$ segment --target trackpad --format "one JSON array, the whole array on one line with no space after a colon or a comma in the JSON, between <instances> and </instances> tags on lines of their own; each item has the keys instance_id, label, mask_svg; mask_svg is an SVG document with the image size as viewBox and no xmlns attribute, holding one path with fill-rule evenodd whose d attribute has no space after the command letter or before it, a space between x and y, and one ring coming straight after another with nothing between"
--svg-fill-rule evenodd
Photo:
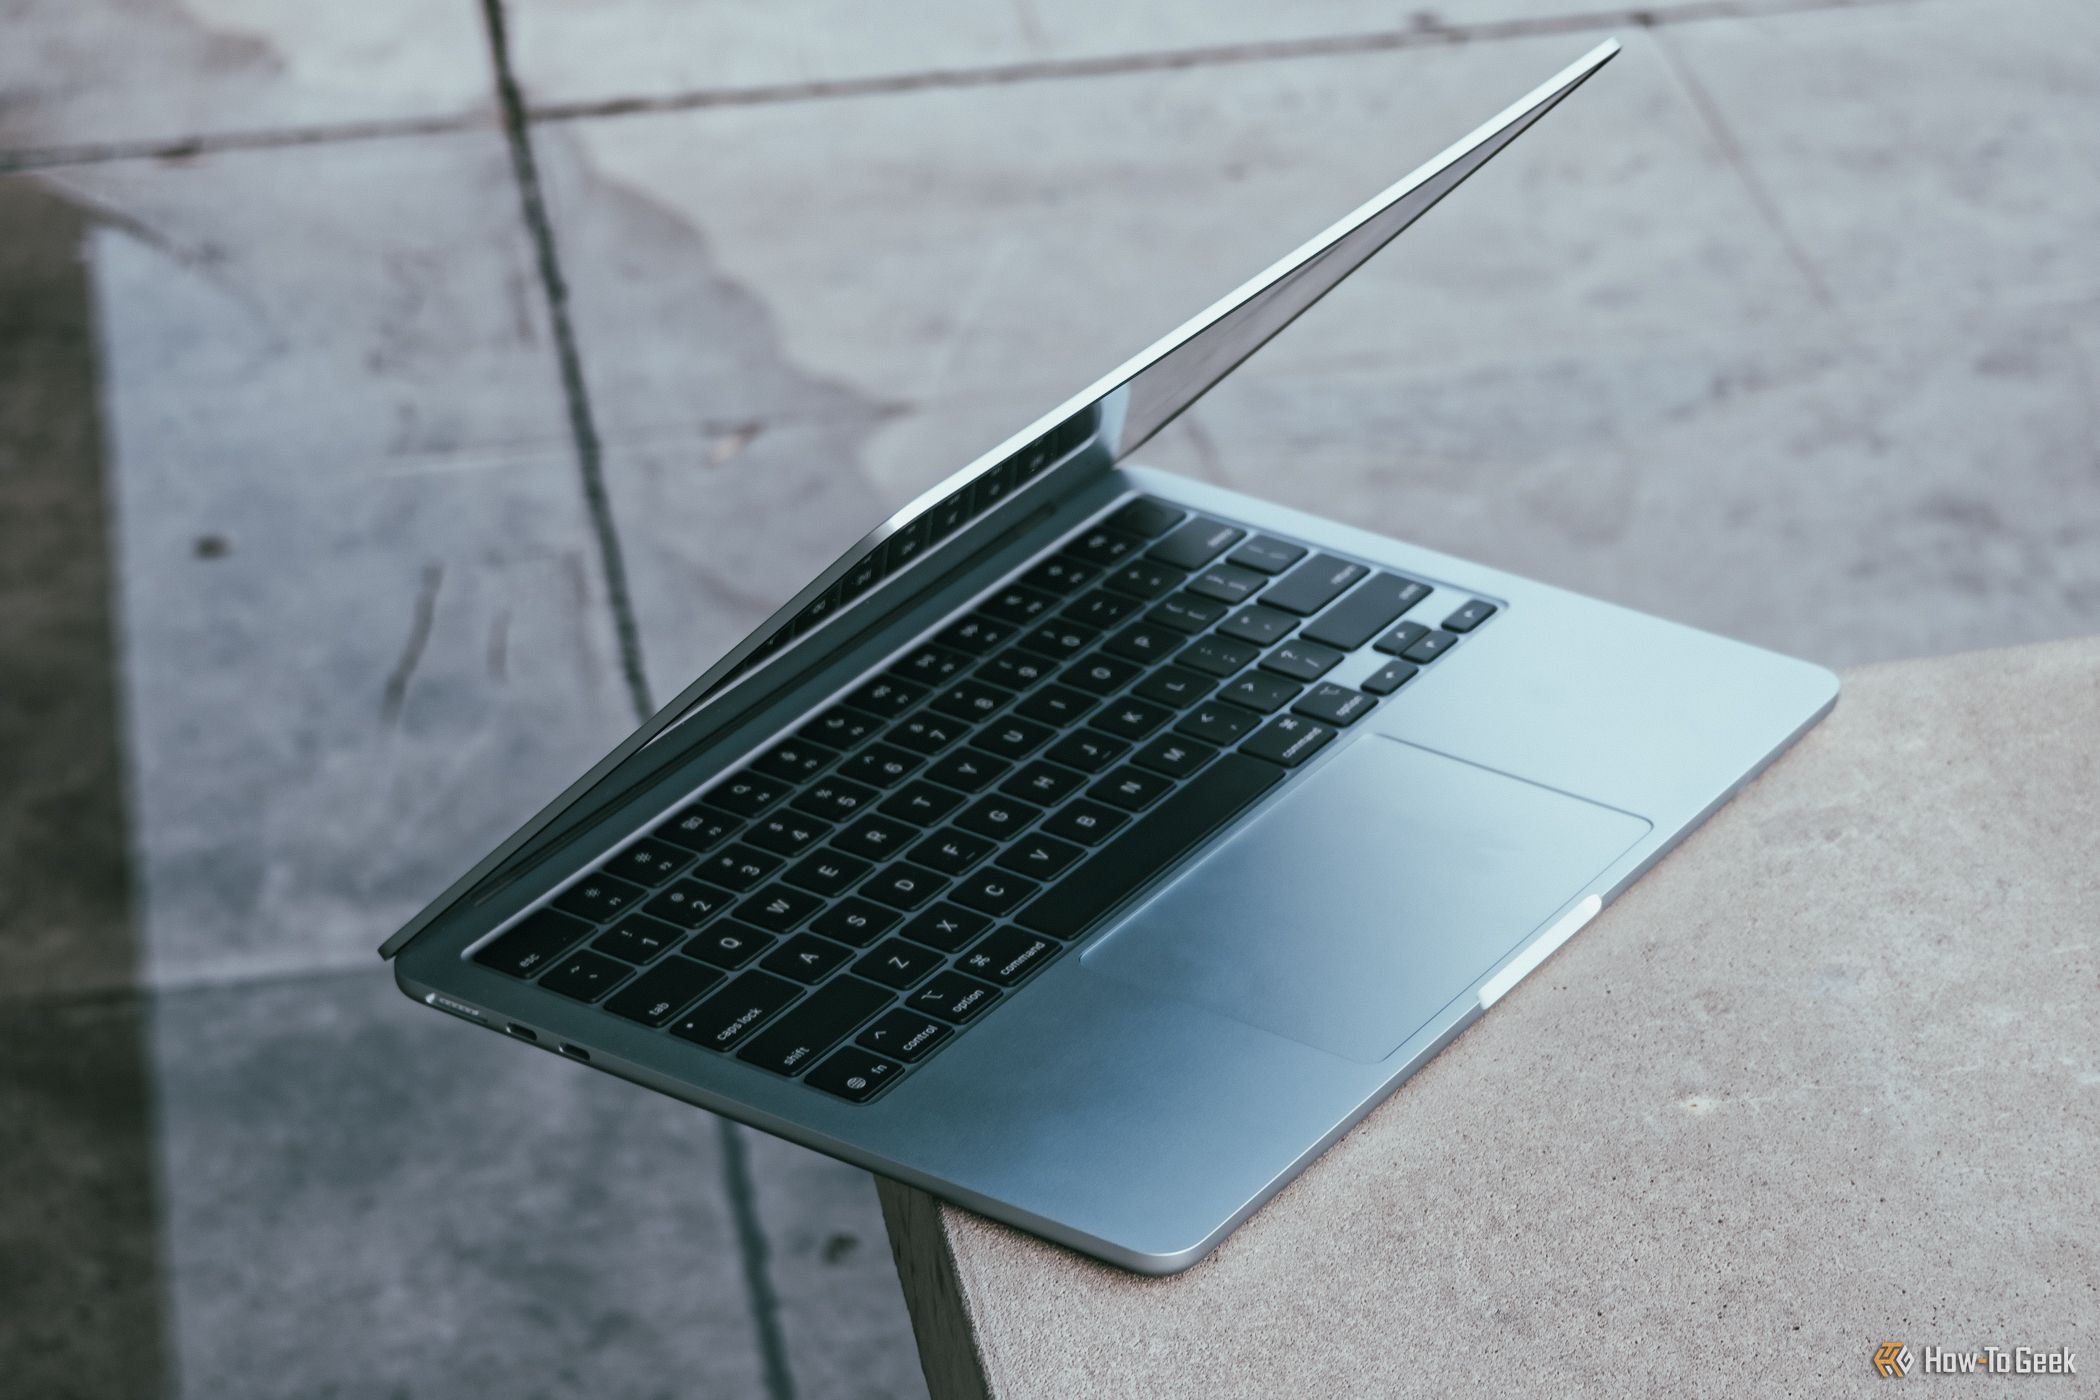
<instances>
[{"instance_id":1,"label":"trackpad","mask_svg":"<svg viewBox=\"0 0 2100 1400\"><path fill-rule=\"evenodd\" d=\"M1382 735L1366 735L1216 850L1083 956L1089 971L1197 1005L1351 1060L1373 1064L1386 1058L1649 830L1645 820Z\"/></svg>"}]
</instances>

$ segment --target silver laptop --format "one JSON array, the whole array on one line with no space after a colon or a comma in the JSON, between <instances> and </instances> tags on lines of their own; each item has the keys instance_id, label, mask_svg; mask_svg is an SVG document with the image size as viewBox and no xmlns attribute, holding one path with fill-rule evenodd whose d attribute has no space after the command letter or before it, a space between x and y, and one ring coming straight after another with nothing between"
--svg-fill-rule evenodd
<instances>
[{"instance_id":1,"label":"silver laptop","mask_svg":"<svg viewBox=\"0 0 2100 1400\"><path fill-rule=\"evenodd\" d=\"M467 1020L819 1150L1128 1269L1169 1274L1196 1261L1829 710L1838 684L1827 670L1326 519L1131 464L1132 452L1606 63L1607 43L1179 329L884 522L382 948L408 995Z\"/></svg>"}]
</instances>

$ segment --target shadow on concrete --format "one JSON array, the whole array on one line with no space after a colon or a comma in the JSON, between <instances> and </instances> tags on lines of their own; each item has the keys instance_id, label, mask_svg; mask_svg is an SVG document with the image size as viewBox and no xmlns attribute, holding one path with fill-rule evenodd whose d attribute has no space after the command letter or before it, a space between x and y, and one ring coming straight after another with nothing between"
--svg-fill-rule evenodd
<instances>
[{"instance_id":1,"label":"shadow on concrete","mask_svg":"<svg viewBox=\"0 0 2100 1400\"><path fill-rule=\"evenodd\" d=\"M149 1007L135 990L136 946L124 800L109 524L97 407L94 321L83 245L90 217L33 179L0 179L0 647L0 953L7 973L0 981L0 1181L0 1347L7 1393L48 1397L153 1395L165 1387L165 1347L151 1087L146 1044Z\"/></svg>"}]
</instances>

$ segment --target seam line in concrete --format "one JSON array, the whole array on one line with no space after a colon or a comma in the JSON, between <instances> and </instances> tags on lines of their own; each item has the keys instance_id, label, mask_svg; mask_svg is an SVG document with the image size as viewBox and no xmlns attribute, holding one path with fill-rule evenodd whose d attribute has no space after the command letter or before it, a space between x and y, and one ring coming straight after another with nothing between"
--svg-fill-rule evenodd
<instances>
[{"instance_id":1,"label":"seam line in concrete","mask_svg":"<svg viewBox=\"0 0 2100 1400\"><path fill-rule=\"evenodd\" d=\"M569 294L539 173L521 93L510 60L502 0L482 0L498 95L524 216L547 305L551 331L586 508L599 551L601 570L617 640L622 675L639 723L653 712L639 633L621 545L604 476L602 447L588 396L579 347L569 312Z\"/></svg>"},{"instance_id":2,"label":"seam line in concrete","mask_svg":"<svg viewBox=\"0 0 2100 1400\"><path fill-rule=\"evenodd\" d=\"M1455 25L1423 21L1403 29L1194 47L1080 58L1032 60L978 67L712 89L659 96L525 104L526 114L534 121L565 121L723 107L774 105L936 89L979 87L1481 42L1628 28L1659 28L1678 24L1909 4L1916 0L1700 0L1659 10L1627 7ZM455 133L487 126L488 114L473 113L54 146L0 151L0 175L56 167L142 159L176 160L226 152Z\"/></svg>"}]
</instances>

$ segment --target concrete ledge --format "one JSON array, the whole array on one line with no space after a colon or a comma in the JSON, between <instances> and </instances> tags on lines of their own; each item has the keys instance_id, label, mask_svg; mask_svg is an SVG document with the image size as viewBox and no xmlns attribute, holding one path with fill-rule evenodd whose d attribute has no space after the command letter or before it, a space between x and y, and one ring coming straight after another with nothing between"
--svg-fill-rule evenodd
<instances>
[{"instance_id":1,"label":"concrete ledge","mask_svg":"<svg viewBox=\"0 0 2100 1400\"><path fill-rule=\"evenodd\" d=\"M1783 1384L1818 1393L1868 1390L1873 1346L2072 1346L2100 1367L2090 1281L2100 1269L2100 956L2100 638L1859 669L1830 718L1205 1261L1177 1279L1130 1276L888 1183L881 1195L933 1397L1329 1395L1529 1392L1666 1395Z\"/></svg>"}]
</instances>

